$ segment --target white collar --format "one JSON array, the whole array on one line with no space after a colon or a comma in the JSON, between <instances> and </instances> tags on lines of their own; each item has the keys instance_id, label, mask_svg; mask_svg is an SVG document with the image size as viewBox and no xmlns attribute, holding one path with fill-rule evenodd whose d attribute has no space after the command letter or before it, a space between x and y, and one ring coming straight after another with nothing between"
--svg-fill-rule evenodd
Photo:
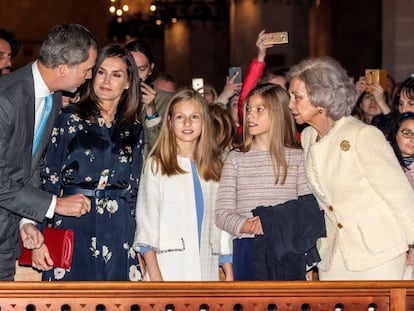
<instances>
[{"instance_id":1,"label":"white collar","mask_svg":"<svg viewBox=\"0 0 414 311\"><path fill-rule=\"evenodd\" d=\"M37 65L37 61L36 61L32 63L32 68L34 83L35 97L38 98L43 98L47 96L51 93L40 73Z\"/></svg>"}]
</instances>

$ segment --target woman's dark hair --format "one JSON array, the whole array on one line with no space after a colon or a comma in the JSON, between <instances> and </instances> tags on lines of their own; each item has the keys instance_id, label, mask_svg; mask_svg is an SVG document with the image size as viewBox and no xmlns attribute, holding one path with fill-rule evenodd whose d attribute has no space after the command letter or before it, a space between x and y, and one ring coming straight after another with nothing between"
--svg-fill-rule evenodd
<instances>
[{"instance_id":1,"label":"woman's dark hair","mask_svg":"<svg viewBox=\"0 0 414 311\"><path fill-rule=\"evenodd\" d=\"M137 120L140 111L139 94L139 79L136 74L137 70L135 62L132 56L128 51L117 44L109 44L100 51L92 72L92 78L87 82L82 90L81 98L78 103L73 104L74 110L81 118L90 120L92 122L97 123L97 118L99 115L99 99L96 94L93 86L96 75L104 60L111 57L117 57L124 61L126 65L129 85L128 89L125 89L120 99L117 110L116 117L119 121L122 128L128 128L133 122Z\"/></svg>"},{"instance_id":2,"label":"woman's dark hair","mask_svg":"<svg viewBox=\"0 0 414 311\"><path fill-rule=\"evenodd\" d=\"M401 94L405 94L409 99L414 99L414 74L412 74L412 75L401 83L394 98L393 105L393 109L398 110Z\"/></svg>"},{"instance_id":3,"label":"woman's dark hair","mask_svg":"<svg viewBox=\"0 0 414 311\"><path fill-rule=\"evenodd\" d=\"M148 59L150 64L153 64L154 62L154 57L151 48L145 42L137 40L134 40L125 45L125 49L131 52L140 52L145 55Z\"/></svg>"},{"instance_id":4,"label":"woman's dark hair","mask_svg":"<svg viewBox=\"0 0 414 311\"><path fill-rule=\"evenodd\" d=\"M356 105L354 105L360 107L365 96L365 95L370 94L369 92L365 91L363 91L358 97L356 103Z\"/></svg>"},{"instance_id":5,"label":"woman's dark hair","mask_svg":"<svg viewBox=\"0 0 414 311\"><path fill-rule=\"evenodd\" d=\"M0 39L2 39L8 42L10 46L12 55L11 55L12 57L16 55L18 52L20 45L21 44L17 41L16 40L14 34L4 29L0 28Z\"/></svg>"},{"instance_id":6,"label":"woman's dark hair","mask_svg":"<svg viewBox=\"0 0 414 311\"><path fill-rule=\"evenodd\" d=\"M407 120L409 119L413 119L414 121L414 113L410 112L406 112L402 114L392 122L388 138L392 147L401 166L407 168L407 167L404 162L400 149L397 142L397 135L402 123Z\"/></svg>"}]
</instances>

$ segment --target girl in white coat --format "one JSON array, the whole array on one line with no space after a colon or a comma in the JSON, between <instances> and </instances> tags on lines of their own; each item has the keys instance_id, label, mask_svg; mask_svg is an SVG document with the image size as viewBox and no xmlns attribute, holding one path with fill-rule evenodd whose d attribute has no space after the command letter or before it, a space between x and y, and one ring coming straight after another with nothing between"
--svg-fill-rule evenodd
<instances>
[{"instance_id":1,"label":"girl in white coat","mask_svg":"<svg viewBox=\"0 0 414 311\"><path fill-rule=\"evenodd\" d=\"M210 117L205 99L195 91L187 89L174 94L167 109L160 135L154 147L150 153L141 178L137 204L137 228L134 245L139 248L145 259L149 281L186 281L219 280L219 263L222 264L227 280L232 280L231 257L231 237L217 228L213 220L217 187L222 168L221 155L214 142Z\"/></svg>"}]
</instances>

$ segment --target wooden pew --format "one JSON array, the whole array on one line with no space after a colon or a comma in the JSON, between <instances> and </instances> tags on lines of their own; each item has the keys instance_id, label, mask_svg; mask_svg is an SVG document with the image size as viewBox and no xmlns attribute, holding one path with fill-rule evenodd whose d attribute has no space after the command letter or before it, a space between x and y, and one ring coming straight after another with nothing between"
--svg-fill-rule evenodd
<instances>
[{"instance_id":1,"label":"wooden pew","mask_svg":"<svg viewBox=\"0 0 414 311\"><path fill-rule=\"evenodd\" d=\"M127 282L0 282L0 311L20 311L24 310L37 311L88 311L92 310L107 311L182 311L204 310L215 311L242 310L257 311L261 310L296 311L304 310L311 311L368 311L401 311L414 310L414 281L373 281L331 282L315 281L305 282L166 282L162 283L152 282L131 283Z\"/></svg>"}]
</instances>

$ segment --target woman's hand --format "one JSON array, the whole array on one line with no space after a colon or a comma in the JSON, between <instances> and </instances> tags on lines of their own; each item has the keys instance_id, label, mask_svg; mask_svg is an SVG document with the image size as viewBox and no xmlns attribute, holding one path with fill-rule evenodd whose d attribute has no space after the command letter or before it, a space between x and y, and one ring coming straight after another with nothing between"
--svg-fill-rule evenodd
<instances>
[{"instance_id":1,"label":"woman's hand","mask_svg":"<svg viewBox=\"0 0 414 311\"><path fill-rule=\"evenodd\" d=\"M386 103L384 95L384 90L381 85L377 83L374 83L369 85L369 93L370 93L374 96L375 100L380 108L383 114L386 115L390 113L392 111L391 110L390 106Z\"/></svg>"},{"instance_id":2,"label":"woman's hand","mask_svg":"<svg viewBox=\"0 0 414 311\"><path fill-rule=\"evenodd\" d=\"M258 50L257 60L261 62L264 62L266 55L267 51L265 51L269 48L273 47L273 44L266 44L266 43L271 37L271 35L270 34L265 32L265 30L262 30L258 35L256 43Z\"/></svg>"},{"instance_id":3,"label":"woman's hand","mask_svg":"<svg viewBox=\"0 0 414 311\"><path fill-rule=\"evenodd\" d=\"M32 249L32 264L33 268L34 268L41 271L47 271L53 268L53 261L51 257L50 256L47 246L43 243L42 246L36 249Z\"/></svg>"},{"instance_id":4,"label":"woman's hand","mask_svg":"<svg viewBox=\"0 0 414 311\"><path fill-rule=\"evenodd\" d=\"M147 116L149 116L155 113L154 100L155 100L156 92L151 86L146 83L142 81L140 84L141 95L142 101L146 109Z\"/></svg>"},{"instance_id":5,"label":"woman's hand","mask_svg":"<svg viewBox=\"0 0 414 311\"><path fill-rule=\"evenodd\" d=\"M226 83L223 89L223 90L218 97L215 102L219 102L226 106L230 98L234 95L240 92L241 86L242 88L242 83L235 83L234 81L239 73L237 73L232 77L227 77L226 79Z\"/></svg>"}]
</instances>

